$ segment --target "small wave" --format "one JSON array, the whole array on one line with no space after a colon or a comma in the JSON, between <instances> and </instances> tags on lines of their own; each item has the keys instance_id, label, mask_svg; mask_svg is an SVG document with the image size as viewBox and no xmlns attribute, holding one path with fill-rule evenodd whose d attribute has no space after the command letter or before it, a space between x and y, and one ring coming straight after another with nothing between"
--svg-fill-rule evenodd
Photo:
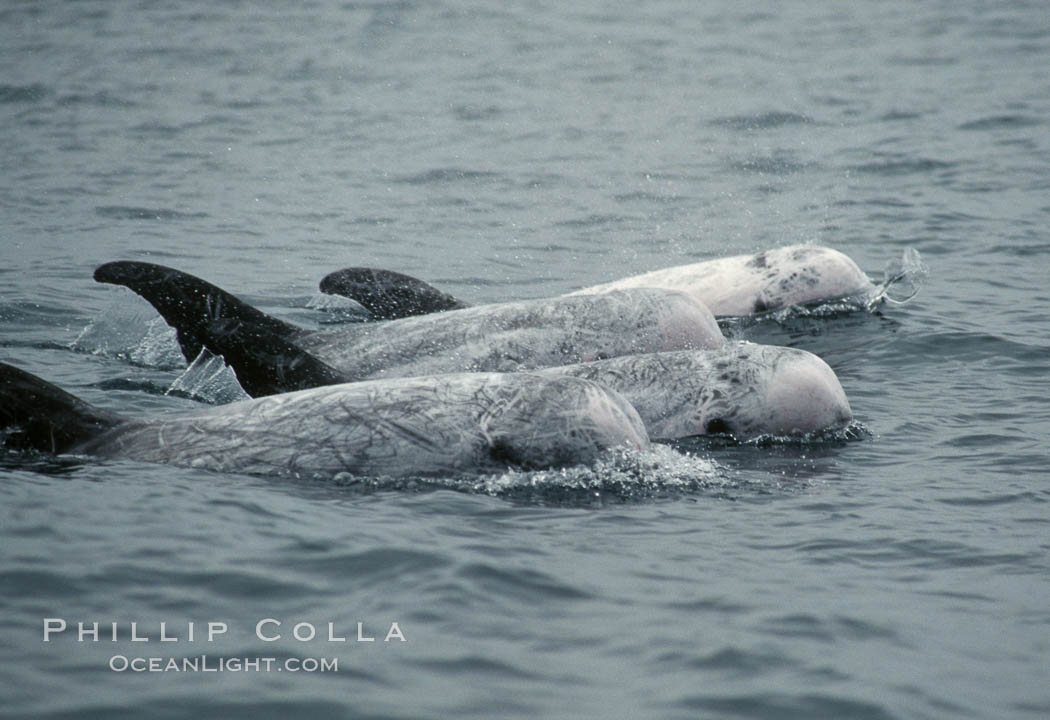
<instances>
[{"instance_id":1,"label":"small wave","mask_svg":"<svg viewBox=\"0 0 1050 720\"><path fill-rule=\"evenodd\" d=\"M18 301L11 302L0 302L0 321L7 323L28 325L36 323L46 326L66 325L69 320L69 308L59 305L53 305L36 302ZM9 339L5 339L5 344L13 342Z\"/></svg>"},{"instance_id":2,"label":"small wave","mask_svg":"<svg viewBox=\"0 0 1050 720\"><path fill-rule=\"evenodd\" d=\"M472 586L484 590L486 594L500 596L510 600L520 601L524 600L537 603L546 603L567 600L579 600L589 598L589 594L577 586L562 581L553 576L543 572L521 568L508 569L492 563L475 563L461 569L458 574Z\"/></svg>"},{"instance_id":3,"label":"small wave","mask_svg":"<svg viewBox=\"0 0 1050 720\"><path fill-rule=\"evenodd\" d=\"M1019 128L1035 126L1041 124L1041 120L1035 117L1019 115L998 115L979 119L958 125L958 130L971 131L976 131Z\"/></svg>"},{"instance_id":4,"label":"small wave","mask_svg":"<svg viewBox=\"0 0 1050 720\"><path fill-rule=\"evenodd\" d=\"M905 158L901 159L879 161L852 166L851 170L862 173L871 174L893 176L920 173L925 173L954 168L955 163L926 158Z\"/></svg>"},{"instance_id":5,"label":"small wave","mask_svg":"<svg viewBox=\"0 0 1050 720\"><path fill-rule=\"evenodd\" d=\"M169 139L176 137L181 131L180 127L156 121L151 121L132 126L128 131L139 136L155 137Z\"/></svg>"},{"instance_id":6,"label":"small wave","mask_svg":"<svg viewBox=\"0 0 1050 720\"><path fill-rule=\"evenodd\" d=\"M575 218L559 221L554 224L558 227L571 228L581 228L600 227L627 222L630 218L622 215L614 214L592 214L585 217Z\"/></svg>"},{"instance_id":7,"label":"small wave","mask_svg":"<svg viewBox=\"0 0 1050 720\"><path fill-rule=\"evenodd\" d=\"M500 175L496 172L461 169L457 168L436 168L419 173L397 177L394 181L398 183L412 185L442 184L456 182L462 182L477 183L492 180Z\"/></svg>"},{"instance_id":8,"label":"small wave","mask_svg":"<svg viewBox=\"0 0 1050 720\"><path fill-rule=\"evenodd\" d=\"M451 109L452 113L458 120L467 121L474 121L487 120L499 117L504 114L504 110L498 106L492 105L482 106L463 104L456 104Z\"/></svg>"},{"instance_id":9,"label":"small wave","mask_svg":"<svg viewBox=\"0 0 1050 720\"><path fill-rule=\"evenodd\" d=\"M800 173L813 167L813 163L800 162L794 159L790 153L775 153L769 156L753 156L730 164L731 169L735 170L763 175L787 175Z\"/></svg>"},{"instance_id":10,"label":"small wave","mask_svg":"<svg viewBox=\"0 0 1050 720\"><path fill-rule=\"evenodd\" d=\"M0 103L30 103L37 102L47 96L50 92L46 86L37 83L26 85L16 85L0 84Z\"/></svg>"},{"instance_id":11,"label":"small wave","mask_svg":"<svg viewBox=\"0 0 1050 720\"><path fill-rule=\"evenodd\" d=\"M672 194L663 194L641 191L626 193L614 195L614 200L620 203L638 202L646 205L661 204L675 204L680 203L685 199L682 195Z\"/></svg>"},{"instance_id":12,"label":"small wave","mask_svg":"<svg viewBox=\"0 0 1050 720\"><path fill-rule=\"evenodd\" d=\"M712 714L717 717L783 718L846 718L860 720L889 720L898 717L881 705L866 700L822 694L815 691L811 693L796 695L761 693L737 695L694 695L680 701L679 705L692 713Z\"/></svg>"},{"instance_id":13,"label":"small wave","mask_svg":"<svg viewBox=\"0 0 1050 720\"><path fill-rule=\"evenodd\" d=\"M32 598L38 602L46 598L63 598L78 597L84 595L84 586L59 571L14 568L0 571L0 586L5 587L5 596L9 598Z\"/></svg>"},{"instance_id":14,"label":"small wave","mask_svg":"<svg viewBox=\"0 0 1050 720\"><path fill-rule=\"evenodd\" d=\"M893 65L922 67L933 66L949 66L957 63L957 59L952 57L934 56L899 56L890 58L888 62Z\"/></svg>"},{"instance_id":15,"label":"small wave","mask_svg":"<svg viewBox=\"0 0 1050 720\"><path fill-rule=\"evenodd\" d=\"M5 447L5 441L12 433L8 431L0 431L0 469L8 472L23 471L44 475L59 477L72 475L84 467L87 463L82 457L65 455L59 456L35 450L27 449L9 448Z\"/></svg>"},{"instance_id":16,"label":"small wave","mask_svg":"<svg viewBox=\"0 0 1050 720\"><path fill-rule=\"evenodd\" d=\"M138 104L129 99L114 95L104 90L93 93L75 93L61 96L57 101L60 106L88 105L93 106L127 108L134 107Z\"/></svg>"},{"instance_id":17,"label":"small wave","mask_svg":"<svg viewBox=\"0 0 1050 720\"><path fill-rule=\"evenodd\" d=\"M712 121L712 125L725 127L735 130L742 130L747 131L769 129L792 125L803 125L814 124L814 120L807 116L792 112L776 111L751 115L738 115L719 118Z\"/></svg>"},{"instance_id":18,"label":"small wave","mask_svg":"<svg viewBox=\"0 0 1050 720\"><path fill-rule=\"evenodd\" d=\"M446 555L439 552L393 548L347 549L335 546L324 551L302 552L302 547L294 546L282 557L285 565L299 572L315 573L326 576L352 577L362 584L377 583L403 577L418 577L419 573L429 572L448 564Z\"/></svg>"},{"instance_id":19,"label":"small wave","mask_svg":"<svg viewBox=\"0 0 1050 720\"><path fill-rule=\"evenodd\" d=\"M95 208L96 214L102 217L120 220L152 220L167 221L191 219L199 219L208 217L206 213L187 213L165 208L149 208L122 206L100 206Z\"/></svg>"},{"instance_id":20,"label":"small wave","mask_svg":"<svg viewBox=\"0 0 1050 720\"><path fill-rule=\"evenodd\" d=\"M353 218L349 221L351 225L360 226L381 226L392 225L398 222L397 218L386 216L380 216L361 216Z\"/></svg>"},{"instance_id":21,"label":"small wave","mask_svg":"<svg viewBox=\"0 0 1050 720\"><path fill-rule=\"evenodd\" d=\"M883 115L880 119L884 121L895 121L916 119L922 116L920 113L911 111L893 110Z\"/></svg>"}]
</instances>

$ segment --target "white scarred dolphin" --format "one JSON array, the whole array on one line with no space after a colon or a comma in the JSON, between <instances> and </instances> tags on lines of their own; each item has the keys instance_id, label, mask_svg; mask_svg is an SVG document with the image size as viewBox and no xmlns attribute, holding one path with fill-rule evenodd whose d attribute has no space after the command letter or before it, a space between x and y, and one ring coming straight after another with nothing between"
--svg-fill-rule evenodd
<instances>
[{"instance_id":1,"label":"white scarred dolphin","mask_svg":"<svg viewBox=\"0 0 1050 720\"><path fill-rule=\"evenodd\" d=\"M268 339L289 342L312 355L296 366L303 383L278 382L270 386L247 370L238 373L239 382L250 395L256 396L338 382L454 372L503 372L538 368L646 352L720 347L725 341L713 316L704 305L683 292L642 288L599 294L513 302L386 322L349 324L333 330L306 330L267 315L213 285L181 271L143 262L120 261L104 264L95 271L96 281L125 285L149 301L176 331L184 355L191 363L205 346L218 355L225 352L209 342L212 325L226 321L237 323L238 331L258 333L258 351L264 351ZM312 367L316 378L306 371Z\"/></svg>"},{"instance_id":2,"label":"white scarred dolphin","mask_svg":"<svg viewBox=\"0 0 1050 720\"><path fill-rule=\"evenodd\" d=\"M536 376L585 378L617 392L636 408L651 438L672 440L702 434L729 434L741 439L762 435L794 435L843 426L852 419L850 405L835 373L823 360L804 350L737 341L712 349L634 354L535 370ZM294 344L241 322L230 319L217 321L201 330L207 346L226 360L238 376L252 377L256 385L276 387L342 382L350 379Z\"/></svg>"},{"instance_id":3,"label":"white scarred dolphin","mask_svg":"<svg viewBox=\"0 0 1050 720\"><path fill-rule=\"evenodd\" d=\"M716 317L742 316L776 310L786 307L851 297L870 299L877 295L878 289L850 258L841 252L822 246L795 245L768 250L752 255L739 255L662 269L578 290L571 295L587 295L634 288L651 287L685 292L705 304ZM418 279L392 271L368 268L348 268L328 274L319 284L323 292L348 297L363 305L377 318L388 319L470 307L467 303L437 289Z\"/></svg>"},{"instance_id":4,"label":"white scarred dolphin","mask_svg":"<svg viewBox=\"0 0 1050 720\"><path fill-rule=\"evenodd\" d=\"M739 255L658 270L583 289L573 294L590 294L644 287L653 287L684 291L707 305L716 316L740 316L771 311L791 306L858 296L868 298L876 292L876 287L849 257L834 249L818 246L797 245L777 248L750 255Z\"/></svg>"},{"instance_id":5,"label":"white scarred dolphin","mask_svg":"<svg viewBox=\"0 0 1050 720\"><path fill-rule=\"evenodd\" d=\"M25 371L0 362L0 436L6 446L169 464L226 472L330 478L340 474L401 477L440 476L519 469L537 469L592 462L598 454L612 447L643 449L649 444L645 428L633 407L618 394L586 379L519 373L469 373L362 382L292 392L143 421L126 418L92 406Z\"/></svg>"},{"instance_id":6,"label":"white scarred dolphin","mask_svg":"<svg viewBox=\"0 0 1050 720\"><path fill-rule=\"evenodd\" d=\"M669 439L712 433L731 434L739 438L804 433L844 425L853 415L835 373L814 354L794 349L722 341L711 314L695 315L695 302L680 292L642 289L477 307L390 322L353 325L338 331L314 332L298 329L265 315L200 279L156 265L123 262L104 265L95 274L101 280L126 284L147 298L176 327L187 358L203 345L227 360L247 393L256 396L353 381L365 377L401 377L449 369L519 369L527 364L550 366L540 374L584 377L619 392L638 410L652 438ZM551 335L564 338L568 332L571 351L551 341ZM625 335L608 337L609 325L627 329ZM654 352L661 349L705 345L702 349ZM696 327L705 329L700 343L694 334ZM589 314L598 309L615 315ZM579 351L588 346L590 357Z\"/></svg>"},{"instance_id":7,"label":"white scarred dolphin","mask_svg":"<svg viewBox=\"0 0 1050 720\"><path fill-rule=\"evenodd\" d=\"M762 435L783 436L804 434L846 426L852 419L851 407L835 373L822 359L804 350L731 341L724 346L713 350L668 352L628 356L541 370L539 374L570 376L592 380L620 393L636 408L652 439L672 440L707 434L728 434L742 440Z\"/></svg>"}]
</instances>

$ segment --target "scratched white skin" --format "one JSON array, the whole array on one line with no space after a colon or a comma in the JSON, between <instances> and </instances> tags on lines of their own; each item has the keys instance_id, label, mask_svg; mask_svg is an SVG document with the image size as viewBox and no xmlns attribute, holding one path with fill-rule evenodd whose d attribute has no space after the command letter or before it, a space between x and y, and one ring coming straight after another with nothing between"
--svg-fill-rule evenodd
<instances>
[{"instance_id":1,"label":"scratched white skin","mask_svg":"<svg viewBox=\"0 0 1050 720\"><path fill-rule=\"evenodd\" d=\"M709 309L684 293L653 288L641 288L604 294L524 301L476 307L379 323L361 323L330 331L305 332L295 338L295 344L353 378L366 379L463 371L509 371L546 367L638 353L718 347L725 341Z\"/></svg>"},{"instance_id":2,"label":"scratched white skin","mask_svg":"<svg viewBox=\"0 0 1050 720\"><path fill-rule=\"evenodd\" d=\"M129 421L72 450L80 453L233 472L330 477L343 473L370 476L439 476L503 470L509 465L530 469L592 462L600 452L613 447L644 449L649 444L645 428L635 409L618 394L589 381L570 377L543 377L532 374L467 373L336 385L260 398L145 422Z\"/></svg>"},{"instance_id":3,"label":"scratched white skin","mask_svg":"<svg viewBox=\"0 0 1050 720\"><path fill-rule=\"evenodd\" d=\"M857 296L871 298L878 289L850 258L842 253L826 247L795 245L768 250L752 255L739 255L668 268L582 289L577 294L596 293L642 287L656 287L684 291L706 304L716 316L740 316L779 309L793 305Z\"/></svg>"},{"instance_id":4,"label":"scratched white skin","mask_svg":"<svg viewBox=\"0 0 1050 720\"><path fill-rule=\"evenodd\" d=\"M732 341L719 349L641 354L542 370L541 375L566 375L593 380L622 394L638 411L651 438L668 440L713 433L727 433L741 439L764 435L785 436L844 426L852 420L851 407L834 371L813 353L797 349Z\"/></svg>"},{"instance_id":5,"label":"scratched white skin","mask_svg":"<svg viewBox=\"0 0 1050 720\"><path fill-rule=\"evenodd\" d=\"M343 374L346 381L453 372L500 372L547 367L641 352L719 347L725 340L709 308L686 293L666 289L638 288L601 294L501 303L378 323L359 323L332 330L306 330L267 316L204 280L171 268L144 263L118 261L100 266L94 275L98 281L125 285L148 300L178 332L185 356L191 361L200 351L200 329L221 318L237 317L266 333L276 333Z\"/></svg>"},{"instance_id":6,"label":"scratched white skin","mask_svg":"<svg viewBox=\"0 0 1050 720\"><path fill-rule=\"evenodd\" d=\"M586 377L622 393L639 411L652 437L671 439L710 433L729 433L741 438L764 434L805 433L849 422L852 413L838 380L826 363L806 352L736 343L727 348L712 315L704 306L684 293L665 289L639 288L628 290L481 306L374 324L359 324L332 331L295 330L295 343L342 371L344 380L385 377L390 378L453 371L507 371L555 365L553 374ZM788 278L809 289L811 272L797 266ZM191 285L199 280L162 275L161 286ZM763 253L746 260L751 268L765 265ZM810 257L809 248L793 248L791 258ZM704 348L690 352L652 354L656 350L671 350L679 348ZM200 317L189 312L175 319L194 324ZM833 251L817 247L816 256L823 258ZM791 265L786 258L779 258L779 267ZM325 377L324 382L341 382L338 378Z\"/></svg>"},{"instance_id":7,"label":"scratched white skin","mask_svg":"<svg viewBox=\"0 0 1050 720\"><path fill-rule=\"evenodd\" d=\"M771 249L752 255L739 255L661 269L577 290L569 295L586 295L643 287L682 291L703 302L716 317L743 316L776 310L795 305L854 298L867 302L877 297L880 291L849 256L827 247L796 245ZM400 295L385 296L382 286L384 282L399 284L397 279L380 280L361 269L351 268L330 273L321 283L326 292L347 296L366 304L377 303L380 315L392 310L383 303L398 303ZM433 311L432 303L440 297L438 307L470 307L467 303L413 278L408 278L426 301L408 312L419 314ZM372 286L379 292L366 292Z\"/></svg>"}]
</instances>

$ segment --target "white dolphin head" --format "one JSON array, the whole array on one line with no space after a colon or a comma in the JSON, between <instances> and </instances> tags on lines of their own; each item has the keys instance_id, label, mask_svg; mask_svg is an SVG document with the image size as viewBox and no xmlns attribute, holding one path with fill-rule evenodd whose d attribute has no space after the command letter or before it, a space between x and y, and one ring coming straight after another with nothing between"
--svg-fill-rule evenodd
<instances>
[{"instance_id":1,"label":"white dolphin head","mask_svg":"<svg viewBox=\"0 0 1050 720\"><path fill-rule=\"evenodd\" d=\"M781 436L802 435L826 429L845 426L852 420L852 410L835 372L820 358L807 351L791 348L740 343L732 343L715 363L716 372L707 375L705 391L700 393L700 419L703 434L724 433L743 438L765 435Z\"/></svg>"},{"instance_id":2,"label":"white dolphin head","mask_svg":"<svg viewBox=\"0 0 1050 720\"><path fill-rule=\"evenodd\" d=\"M624 395L637 409L652 438L666 440L706 434L727 434L743 439L764 435L784 436L805 434L846 425L853 419L850 405L836 375L826 363L814 354L798 349L731 341L718 349L639 355L555 370L579 375L609 386Z\"/></svg>"},{"instance_id":3,"label":"white dolphin head","mask_svg":"<svg viewBox=\"0 0 1050 720\"><path fill-rule=\"evenodd\" d=\"M834 371L819 356L800 350L782 349L787 351L767 384L765 401L768 413L763 420L764 432L779 436L810 433L829 428L846 426L852 419L852 411L844 391Z\"/></svg>"}]
</instances>

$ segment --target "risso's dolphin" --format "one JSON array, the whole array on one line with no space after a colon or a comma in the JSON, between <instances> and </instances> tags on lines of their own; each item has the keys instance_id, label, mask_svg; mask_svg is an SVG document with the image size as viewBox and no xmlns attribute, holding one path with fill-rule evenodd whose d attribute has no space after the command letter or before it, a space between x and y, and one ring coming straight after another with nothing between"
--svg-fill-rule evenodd
<instances>
[{"instance_id":1,"label":"risso's dolphin","mask_svg":"<svg viewBox=\"0 0 1050 720\"><path fill-rule=\"evenodd\" d=\"M711 313L704 305L683 292L646 288L490 305L387 322L349 324L333 330L304 330L267 315L204 280L173 269L142 262L120 261L99 266L93 275L97 281L125 285L149 301L175 330L186 360L192 363L203 346L220 355L222 351L208 344L209 328L217 321L236 321L240 332L258 332L261 346L272 340L289 341L321 363L300 360L312 366L324 384L335 380L322 365L336 370L340 380L360 380L455 372L502 372L533 369L646 352L720 347L725 341ZM254 397L271 391L247 374L237 376L245 390ZM276 392L319 385L306 371L304 385L280 386Z\"/></svg>"},{"instance_id":2,"label":"risso's dolphin","mask_svg":"<svg viewBox=\"0 0 1050 720\"><path fill-rule=\"evenodd\" d=\"M761 435L787 436L840 427L850 422L852 415L848 400L833 370L821 358L804 350L731 341L715 349L636 354L535 370L536 376L584 378L621 394L638 412L651 438L669 440L704 434L727 434L742 440ZM238 320L218 320L201 329L208 347L225 359L238 377L252 377L257 386L276 392L289 388L345 381L350 379L296 345Z\"/></svg>"},{"instance_id":3,"label":"risso's dolphin","mask_svg":"<svg viewBox=\"0 0 1050 720\"><path fill-rule=\"evenodd\" d=\"M672 440L707 434L730 435L740 440L763 435L784 436L805 434L846 426L852 419L852 411L836 374L825 362L812 353L798 349L732 341L719 349L669 352L634 355L541 370L540 374L588 378L620 393L636 408L652 439Z\"/></svg>"},{"instance_id":4,"label":"risso's dolphin","mask_svg":"<svg viewBox=\"0 0 1050 720\"><path fill-rule=\"evenodd\" d=\"M469 373L334 385L245 401L146 421L132 420L89 405L44 380L12 366L0 362L0 439L5 447L162 463L219 471L326 478L343 473L365 476L424 477L591 463L605 449L622 446L641 450L649 444L645 428L632 406L618 394L585 379L519 373Z\"/></svg>"},{"instance_id":5,"label":"risso's dolphin","mask_svg":"<svg viewBox=\"0 0 1050 720\"><path fill-rule=\"evenodd\" d=\"M652 287L685 292L706 305L717 317L742 316L778 310L786 307L849 298L873 299L879 290L850 258L839 251L819 246L795 245L768 250L752 255L739 255L658 270L579 290L571 295L588 295L633 288ZM360 303L377 319L389 319L468 307L467 303L439 290L416 278L391 271L369 268L346 268L327 275L320 283L321 292L348 297Z\"/></svg>"}]
</instances>

